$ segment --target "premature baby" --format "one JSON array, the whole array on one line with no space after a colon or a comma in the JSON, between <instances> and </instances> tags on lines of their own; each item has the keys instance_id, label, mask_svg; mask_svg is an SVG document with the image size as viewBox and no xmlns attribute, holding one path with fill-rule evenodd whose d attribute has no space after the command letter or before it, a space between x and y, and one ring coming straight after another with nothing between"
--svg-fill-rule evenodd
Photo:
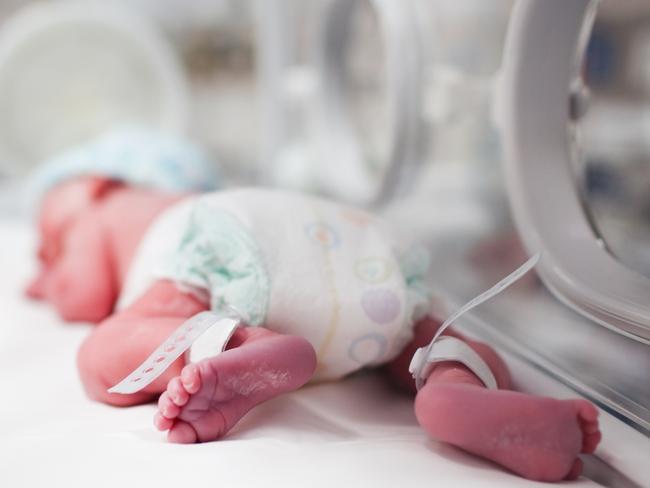
<instances>
[{"instance_id":1,"label":"premature baby","mask_svg":"<svg viewBox=\"0 0 650 488\"><path fill-rule=\"evenodd\" d=\"M430 436L496 462L529 479L552 481L577 478L583 469L578 453L593 453L600 439L596 407L584 400L561 400L531 396L511 390L508 368L490 347L451 331L444 334L464 346L488 371L488 379L469 364L452 360L437 362L418 391L408 366L416 350L428 344L441 324L426 314L428 298L421 284L416 253L396 243L378 220L363 211L305 195L272 190L246 189L183 196L130 180L128 175L71 172L67 178L57 178L48 186L39 211L41 271L28 290L30 296L50 301L65 319L100 322L79 350L78 365L83 385L91 399L124 407L159 400L154 422L159 430L168 431L169 442L186 443L213 441L225 435L252 407L313 381L337 379L362 368L381 365L389 377L414 396L417 421ZM125 395L106 391L130 373L187 319L205 310L219 310L230 306L245 318L246 326L236 328L223 352L194 361L191 354L179 357L161 376L136 394Z\"/></svg>"}]
</instances>

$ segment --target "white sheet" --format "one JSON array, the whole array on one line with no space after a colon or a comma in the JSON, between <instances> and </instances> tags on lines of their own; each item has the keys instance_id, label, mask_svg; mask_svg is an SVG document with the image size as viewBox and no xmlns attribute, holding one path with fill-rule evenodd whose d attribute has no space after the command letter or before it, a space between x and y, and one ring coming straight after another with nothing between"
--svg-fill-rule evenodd
<instances>
[{"instance_id":1,"label":"white sheet","mask_svg":"<svg viewBox=\"0 0 650 488\"><path fill-rule=\"evenodd\" d=\"M47 307L24 300L21 292L34 266L31 259L32 235L26 223L0 219L0 408L0 487L103 487L151 485L155 482L157 487L190 486L374 487L500 487L549 486L520 479L495 466L453 448L428 439L418 427L412 411L412 400L393 392L377 374L365 374L337 383L310 387L267 403L249 414L227 438L218 442L188 446L169 445L152 427L153 405L119 409L87 401L76 375L75 352L90 326L63 324ZM584 478L571 487L597 486Z\"/></svg>"}]
</instances>

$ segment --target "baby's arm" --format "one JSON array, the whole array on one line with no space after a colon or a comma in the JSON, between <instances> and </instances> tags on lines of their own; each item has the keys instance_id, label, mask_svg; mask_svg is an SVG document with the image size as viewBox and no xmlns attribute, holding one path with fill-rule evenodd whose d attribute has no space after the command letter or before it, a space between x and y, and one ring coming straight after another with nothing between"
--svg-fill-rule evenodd
<instances>
[{"instance_id":1,"label":"baby's arm","mask_svg":"<svg viewBox=\"0 0 650 488\"><path fill-rule=\"evenodd\" d=\"M79 219L66 235L62 253L47 271L44 294L46 299L52 303L62 318L68 321L81 321L98 322L111 314L117 297L117 286L114 267L111 260L108 240L100 221L94 218L94 213Z\"/></svg>"}]
</instances>

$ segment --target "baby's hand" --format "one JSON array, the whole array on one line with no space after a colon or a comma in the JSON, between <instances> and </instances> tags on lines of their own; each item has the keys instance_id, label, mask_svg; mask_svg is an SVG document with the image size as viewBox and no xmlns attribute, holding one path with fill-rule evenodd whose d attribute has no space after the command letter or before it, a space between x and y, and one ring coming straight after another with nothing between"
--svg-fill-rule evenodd
<instances>
[{"instance_id":1,"label":"baby's hand","mask_svg":"<svg viewBox=\"0 0 650 488\"><path fill-rule=\"evenodd\" d=\"M58 241L63 237L61 236L55 239L51 232L47 232L41 229L40 243L37 254L39 264L39 268L36 275L30 282L24 291L27 297L37 300L47 300L47 291L53 269L60 254L62 247Z\"/></svg>"},{"instance_id":2,"label":"baby's hand","mask_svg":"<svg viewBox=\"0 0 650 488\"><path fill-rule=\"evenodd\" d=\"M100 225L92 217L80 221L68 232L62 251L52 268L47 271L46 288L47 298L56 308L63 319L67 321L79 321L97 323L109 316L112 312L117 295L117 288L114 271L107 253L107 245Z\"/></svg>"},{"instance_id":3,"label":"baby's hand","mask_svg":"<svg viewBox=\"0 0 650 488\"><path fill-rule=\"evenodd\" d=\"M44 300L53 305L64 320L75 322L80 321L97 323L111 314L116 295L116 288L114 284L102 232L95 220L88 218L75 223L61 237L61 243L54 242L45 235L39 251L40 268L37 275L27 287L26 292L28 297L39 300Z\"/></svg>"},{"instance_id":4,"label":"baby's hand","mask_svg":"<svg viewBox=\"0 0 650 488\"><path fill-rule=\"evenodd\" d=\"M116 294L106 249L106 245L101 225L94 209L94 205L105 191L115 183L101 178L87 177L60 184L48 192L42 204L39 226L40 243L38 254L40 268L37 275L26 289L27 296L34 299L45 300L55 306L61 317L68 321L86 321L97 322L105 318L111 313Z\"/></svg>"}]
</instances>

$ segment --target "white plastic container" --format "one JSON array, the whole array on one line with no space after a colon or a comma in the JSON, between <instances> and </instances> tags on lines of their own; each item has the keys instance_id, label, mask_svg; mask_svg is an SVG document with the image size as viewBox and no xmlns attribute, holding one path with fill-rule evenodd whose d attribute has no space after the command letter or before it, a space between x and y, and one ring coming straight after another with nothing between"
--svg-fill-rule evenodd
<instances>
[{"instance_id":1,"label":"white plastic container","mask_svg":"<svg viewBox=\"0 0 650 488\"><path fill-rule=\"evenodd\" d=\"M128 9L109 3L66 1L34 4L19 11L0 25L0 172L10 175L20 175L45 158L76 143L81 142L113 126L123 124L139 124L181 133L186 129L188 114L188 99L186 82L179 62L165 40L147 20Z\"/></svg>"}]
</instances>

